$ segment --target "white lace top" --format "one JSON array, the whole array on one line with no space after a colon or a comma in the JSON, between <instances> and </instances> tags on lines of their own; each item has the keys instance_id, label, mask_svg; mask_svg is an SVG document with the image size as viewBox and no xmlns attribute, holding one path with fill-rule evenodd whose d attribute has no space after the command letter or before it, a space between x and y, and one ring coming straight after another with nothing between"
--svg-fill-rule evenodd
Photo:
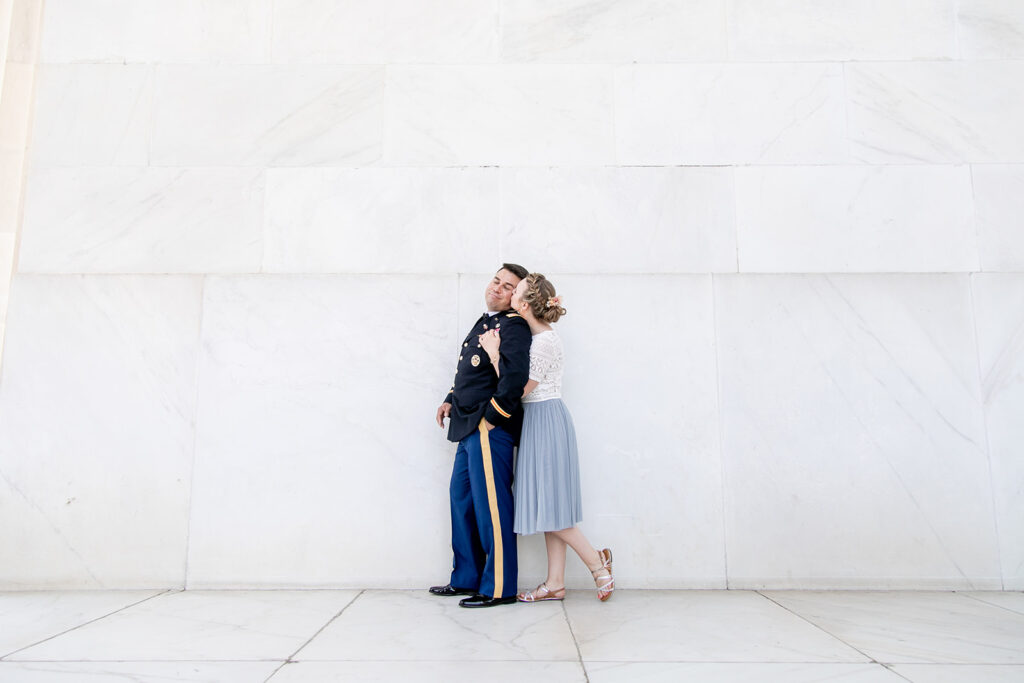
<instances>
[{"instance_id":1,"label":"white lace top","mask_svg":"<svg viewBox=\"0 0 1024 683\"><path fill-rule=\"evenodd\" d=\"M561 397L561 389L564 361L561 339L554 330L548 330L533 336L530 351L530 362L529 379L538 382L538 386L522 399L523 403L537 402Z\"/></svg>"}]
</instances>

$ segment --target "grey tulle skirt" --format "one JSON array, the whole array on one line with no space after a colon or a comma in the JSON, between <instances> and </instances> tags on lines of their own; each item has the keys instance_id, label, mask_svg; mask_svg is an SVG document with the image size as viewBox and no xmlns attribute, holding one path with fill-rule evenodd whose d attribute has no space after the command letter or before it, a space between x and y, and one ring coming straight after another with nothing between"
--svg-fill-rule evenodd
<instances>
[{"instance_id":1,"label":"grey tulle skirt","mask_svg":"<svg viewBox=\"0 0 1024 683\"><path fill-rule=\"evenodd\" d=\"M576 436L571 416L561 398L523 404L524 416L513 485L515 501L514 533L526 535L544 531L556 531L571 527L583 520Z\"/></svg>"}]
</instances>

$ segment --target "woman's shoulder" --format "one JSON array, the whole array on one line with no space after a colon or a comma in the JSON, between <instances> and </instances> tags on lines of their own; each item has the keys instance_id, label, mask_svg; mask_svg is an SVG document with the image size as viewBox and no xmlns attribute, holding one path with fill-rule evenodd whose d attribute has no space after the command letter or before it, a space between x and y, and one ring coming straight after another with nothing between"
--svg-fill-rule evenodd
<instances>
[{"instance_id":1,"label":"woman's shoulder","mask_svg":"<svg viewBox=\"0 0 1024 683\"><path fill-rule=\"evenodd\" d=\"M556 349L560 350L562 347L561 339L556 330L552 329L533 335L532 347L555 350Z\"/></svg>"},{"instance_id":2,"label":"woman's shoulder","mask_svg":"<svg viewBox=\"0 0 1024 683\"><path fill-rule=\"evenodd\" d=\"M553 341L560 341L560 338L557 332L554 328L550 328L552 329L545 330L532 336L534 340Z\"/></svg>"}]
</instances>

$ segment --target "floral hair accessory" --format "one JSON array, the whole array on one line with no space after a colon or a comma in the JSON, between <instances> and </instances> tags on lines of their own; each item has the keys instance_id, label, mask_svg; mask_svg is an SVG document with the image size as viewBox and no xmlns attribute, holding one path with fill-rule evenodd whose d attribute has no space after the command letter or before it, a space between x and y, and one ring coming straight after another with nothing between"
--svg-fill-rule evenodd
<instances>
[{"instance_id":1,"label":"floral hair accessory","mask_svg":"<svg viewBox=\"0 0 1024 683\"><path fill-rule=\"evenodd\" d=\"M550 308L553 306L562 306L562 296L555 296L549 298L546 304L545 308Z\"/></svg>"}]
</instances>

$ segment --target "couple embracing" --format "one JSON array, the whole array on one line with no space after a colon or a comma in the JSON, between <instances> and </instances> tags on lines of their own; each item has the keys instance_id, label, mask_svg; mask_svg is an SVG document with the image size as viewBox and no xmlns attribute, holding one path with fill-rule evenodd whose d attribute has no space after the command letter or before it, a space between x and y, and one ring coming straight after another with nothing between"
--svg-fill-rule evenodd
<instances>
[{"instance_id":1,"label":"couple embracing","mask_svg":"<svg viewBox=\"0 0 1024 683\"><path fill-rule=\"evenodd\" d=\"M582 517L576 438L571 417L560 397L563 362L562 342L552 325L566 312L551 282L539 273L531 274L518 264L503 264L485 289L486 311L477 321L460 348L454 384L435 416L441 428L449 417L448 440L458 443L450 486L453 568L449 584L430 588L430 593L441 596L469 596L459 602L461 607L489 607L502 604L564 599L566 547L570 545L592 572L600 600L607 600L614 589L611 550L595 550L576 525ZM517 534L526 534L545 533L548 567L546 580L534 589L517 594ZM513 472L513 447L519 448Z\"/></svg>"}]
</instances>

